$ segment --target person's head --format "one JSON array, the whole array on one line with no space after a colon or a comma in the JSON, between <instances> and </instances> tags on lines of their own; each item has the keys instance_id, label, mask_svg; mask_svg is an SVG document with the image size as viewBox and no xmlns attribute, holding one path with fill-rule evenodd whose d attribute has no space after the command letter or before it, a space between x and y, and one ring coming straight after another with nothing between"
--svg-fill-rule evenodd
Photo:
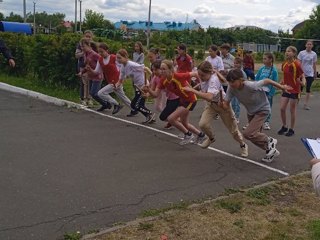
<instances>
[{"instance_id":1,"label":"person's head","mask_svg":"<svg viewBox=\"0 0 320 240\"><path fill-rule=\"evenodd\" d=\"M92 49L93 46L94 48L94 41L93 43L90 39L84 38L83 37L80 41L80 46L82 50L82 51L87 52L91 51Z\"/></svg>"},{"instance_id":2,"label":"person's head","mask_svg":"<svg viewBox=\"0 0 320 240\"><path fill-rule=\"evenodd\" d=\"M310 52L312 50L313 46L313 41L309 40L307 40L306 43L305 48L306 46L306 50Z\"/></svg>"},{"instance_id":3,"label":"person's head","mask_svg":"<svg viewBox=\"0 0 320 240\"><path fill-rule=\"evenodd\" d=\"M199 77L201 80L202 81L208 81L211 77L213 73L213 68L211 63L207 61L204 61L200 63L197 68L198 73Z\"/></svg>"},{"instance_id":4,"label":"person's head","mask_svg":"<svg viewBox=\"0 0 320 240\"><path fill-rule=\"evenodd\" d=\"M296 47L292 46L288 46L286 49L285 55L287 60L291 60L296 58L297 54L297 50Z\"/></svg>"},{"instance_id":5,"label":"person's head","mask_svg":"<svg viewBox=\"0 0 320 240\"><path fill-rule=\"evenodd\" d=\"M157 48L151 48L150 50L149 48L148 54L147 56L150 62L152 63L156 61L159 57L159 49Z\"/></svg>"},{"instance_id":6,"label":"person's head","mask_svg":"<svg viewBox=\"0 0 320 240\"><path fill-rule=\"evenodd\" d=\"M263 54L263 64L266 66L272 66L274 61L274 55L272 53L268 52L267 52Z\"/></svg>"},{"instance_id":7,"label":"person's head","mask_svg":"<svg viewBox=\"0 0 320 240\"><path fill-rule=\"evenodd\" d=\"M239 69L233 69L228 72L226 79L228 82L230 87L236 89L240 89L242 88L244 79L243 78L243 74L241 70Z\"/></svg>"},{"instance_id":8,"label":"person's head","mask_svg":"<svg viewBox=\"0 0 320 240\"><path fill-rule=\"evenodd\" d=\"M170 60L162 60L160 69L161 71L161 76L168 78L171 78L173 73L174 73L174 69L173 62Z\"/></svg>"},{"instance_id":9,"label":"person's head","mask_svg":"<svg viewBox=\"0 0 320 240\"><path fill-rule=\"evenodd\" d=\"M212 45L210 46L208 52L209 50L209 55L213 58L215 58L218 54L218 47L216 45Z\"/></svg>"},{"instance_id":10,"label":"person's head","mask_svg":"<svg viewBox=\"0 0 320 240\"><path fill-rule=\"evenodd\" d=\"M179 55L185 55L186 53L187 48L185 44L182 43L178 45L177 50Z\"/></svg>"},{"instance_id":11,"label":"person's head","mask_svg":"<svg viewBox=\"0 0 320 240\"><path fill-rule=\"evenodd\" d=\"M220 50L222 55L225 56L230 52L230 47L231 49L230 44L226 43L225 43L220 46Z\"/></svg>"},{"instance_id":12,"label":"person's head","mask_svg":"<svg viewBox=\"0 0 320 240\"><path fill-rule=\"evenodd\" d=\"M144 51L142 43L140 41L136 41L138 42L135 42L134 47L134 51L139 53L143 53Z\"/></svg>"},{"instance_id":13,"label":"person's head","mask_svg":"<svg viewBox=\"0 0 320 240\"><path fill-rule=\"evenodd\" d=\"M126 64L128 62L129 58L128 52L124 49L120 49L120 51L119 49L116 55L117 61L121 64Z\"/></svg>"},{"instance_id":14,"label":"person's head","mask_svg":"<svg viewBox=\"0 0 320 240\"><path fill-rule=\"evenodd\" d=\"M98 47L98 52L100 55L101 56L105 58L106 57L109 55L109 49L108 45L104 43L100 43Z\"/></svg>"},{"instance_id":15,"label":"person's head","mask_svg":"<svg viewBox=\"0 0 320 240\"><path fill-rule=\"evenodd\" d=\"M151 69L154 75L159 76L161 75L161 69L160 71L161 65L161 60L156 60L156 61L152 63Z\"/></svg>"},{"instance_id":16,"label":"person's head","mask_svg":"<svg viewBox=\"0 0 320 240\"><path fill-rule=\"evenodd\" d=\"M85 38L91 40L93 39L93 32L89 30L86 30L84 33L83 38Z\"/></svg>"},{"instance_id":17,"label":"person's head","mask_svg":"<svg viewBox=\"0 0 320 240\"><path fill-rule=\"evenodd\" d=\"M234 62L234 68L237 69L242 69L242 66L243 62L242 58L238 57L235 57Z\"/></svg>"}]
</instances>

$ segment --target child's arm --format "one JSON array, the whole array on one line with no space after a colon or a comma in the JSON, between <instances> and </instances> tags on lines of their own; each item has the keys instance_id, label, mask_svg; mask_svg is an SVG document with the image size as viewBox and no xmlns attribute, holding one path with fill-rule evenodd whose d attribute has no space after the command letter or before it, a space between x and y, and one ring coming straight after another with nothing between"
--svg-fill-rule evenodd
<instances>
[{"instance_id":1,"label":"child's arm","mask_svg":"<svg viewBox=\"0 0 320 240\"><path fill-rule=\"evenodd\" d=\"M312 176L313 184L315 191L318 196L320 196L320 159L317 159L315 158L311 160L310 163L312 166L311 172Z\"/></svg>"},{"instance_id":2,"label":"child's arm","mask_svg":"<svg viewBox=\"0 0 320 240\"><path fill-rule=\"evenodd\" d=\"M208 102L212 101L213 97L214 97L213 93L207 93L200 91L199 91L195 89L190 86L186 86L181 88L186 91L191 92L204 99L207 101L210 101Z\"/></svg>"},{"instance_id":3,"label":"child's arm","mask_svg":"<svg viewBox=\"0 0 320 240\"><path fill-rule=\"evenodd\" d=\"M158 97L161 91L162 90L157 87L156 86L155 90L152 90L149 86L145 85L147 86L144 86L142 90L145 92L148 92L149 93L151 97L155 98Z\"/></svg>"},{"instance_id":4,"label":"child's arm","mask_svg":"<svg viewBox=\"0 0 320 240\"><path fill-rule=\"evenodd\" d=\"M292 90L292 87L287 85L280 84L270 79L263 79L265 80L261 80L263 81L263 85L267 85L270 84L277 88L287 92L288 90Z\"/></svg>"},{"instance_id":5,"label":"child's arm","mask_svg":"<svg viewBox=\"0 0 320 240\"><path fill-rule=\"evenodd\" d=\"M225 77L221 74L221 72L214 69L213 72L216 73L216 74L218 78L221 83L227 83L227 81Z\"/></svg>"}]
</instances>

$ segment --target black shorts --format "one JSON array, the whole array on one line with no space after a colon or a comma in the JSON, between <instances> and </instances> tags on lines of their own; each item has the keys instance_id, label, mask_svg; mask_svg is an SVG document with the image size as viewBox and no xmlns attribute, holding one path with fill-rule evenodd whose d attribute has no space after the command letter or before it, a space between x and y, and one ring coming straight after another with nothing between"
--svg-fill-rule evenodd
<instances>
[{"instance_id":1,"label":"black shorts","mask_svg":"<svg viewBox=\"0 0 320 240\"><path fill-rule=\"evenodd\" d=\"M166 101L166 105L162 112L161 113L159 117L161 121L163 121L167 120L168 116L172 114L178 107L180 103L180 101L178 97L177 99L169 100Z\"/></svg>"},{"instance_id":2,"label":"black shorts","mask_svg":"<svg viewBox=\"0 0 320 240\"><path fill-rule=\"evenodd\" d=\"M179 106L182 106L190 111L192 111L195 107L197 103L197 101L193 102L180 101Z\"/></svg>"},{"instance_id":3,"label":"black shorts","mask_svg":"<svg viewBox=\"0 0 320 240\"><path fill-rule=\"evenodd\" d=\"M284 97L292 99L299 99L299 94L297 93L291 93L283 92L282 95L282 97Z\"/></svg>"}]
</instances>

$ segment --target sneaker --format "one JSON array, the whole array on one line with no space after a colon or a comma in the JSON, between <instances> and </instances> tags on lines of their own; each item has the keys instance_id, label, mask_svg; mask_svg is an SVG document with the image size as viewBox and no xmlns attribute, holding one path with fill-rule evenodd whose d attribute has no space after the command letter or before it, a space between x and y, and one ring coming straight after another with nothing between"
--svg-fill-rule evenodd
<instances>
[{"instance_id":1,"label":"sneaker","mask_svg":"<svg viewBox=\"0 0 320 240\"><path fill-rule=\"evenodd\" d=\"M93 107L94 105L93 101L90 99L89 99L87 103L88 107Z\"/></svg>"},{"instance_id":2,"label":"sneaker","mask_svg":"<svg viewBox=\"0 0 320 240\"><path fill-rule=\"evenodd\" d=\"M241 128L244 130L250 125L248 123Z\"/></svg>"},{"instance_id":3,"label":"sneaker","mask_svg":"<svg viewBox=\"0 0 320 240\"><path fill-rule=\"evenodd\" d=\"M128 117L132 117L138 114L138 111L131 111L130 113L126 115Z\"/></svg>"},{"instance_id":4,"label":"sneaker","mask_svg":"<svg viewBox=\"0 0 320 240\"><path fill-rule=\"evenodd\" d=\"M248 157L248 145L246 144L242 145L244 146L240 146L240 153L241 157Z\"/></svg>"},{"instance_id":5,"label":"sneaker","mask_svg":"<svg viewBox=\"0 0 320 240\"><path fill-rule=\"evenodd\" d=\"M194 142L194 138L195 138L193 134L190 135L186 134L185 134L183 139L181 140L179 144L181 145L185 145L189 143L193 143Z\"/></svg>"},{"instance_id":6,"label":"sneaker","mask_svg":"<svg viewBox=\"0 0 320 240\"><path fill-rule=\"evenodd\" d=\"M216 114L214 117L215 120L219 120L220 117L219 114Z\"/></svg>"},{"instance_id":7,"label":"sneaker","mask_svg":"<svg viewBox=\"0 0 320 240\"><path fill-rule=\"evenodd\" d=\"M86 106L87 107L88 106L86 101L84 100L82 100L81 99L80 104Z\"/></svg>"},{"instance_id":8,"label":"sneaker","mask_svg":"<svg viewBox=\"0 0 320 240\"><path fill-rule=\"evenodd\" d=\"M277 139L270 137L269 136L268 143L266 152L266 156L270 156L274 154L274 153L277 149L276 150Z\"/></svg>"},{"instance_id":9,"label":"sneaker","mask_svg":"<svg viewBox=\"0 0 320 240\"><path fill-rule=\"evenodd\" d=\"M150 123L153 121L155 121L155 113L149 113L151 114L147 115L146 119L143 123L143 124Z\"/></svg>"},{"instance_id":10,"label":"sneaker","mask_svg":"<svg viewBox=\"0 0 320 240\"><path fill-rule=\"evenodd\" d=\"M303 109L306 110L311 110L311 108L309 107L310 106L304 105Z\"/></svg>"},{"instance_id":11,"label":"sneaker","mask_svg":"<svg viewBox=\"0 0 320 240\"><path fill-rule=\"evenodd\" d=\"M284 135L288 130L288 128L283 126L282 126L280 130L278 131L278 135Z\"/></svg>"},{"instance_id":12,"label":"sneaker","mask_svg":"<svg viewBox=\"0 0 320 240\"><path fill-rule=\"evenodd\" d=\"M208 136L200 145L200 147L204 149L208 148L211 144L215 142L215 141L214 137L213 139L209 139Z\"/></svg>"},{"instance_id":13,"label":"sneaker","mask_svg":"<svg viewBox=\"0 0 320 240\"><path fill-rule=\"evenodd\" d=\"M106 104L106 108L109 109L113 108L112 107L112 106L108 101Z\"/></svg>"},{"instance_id":14,"label":"sneaker","mask_svg":"<svg viewBox=\"0 0 320 240\"><path fill-rule=\"evenodd\" d=\"M196 141L195 139L194 144L200 144L204 141L206 137L204 133L202 132L196 137Z\"/></svg>"},{"instance_id":15,"label":"sneaker","mask_svg":"<svg viewBox=\"0 0 320 240\"><path fill-rule=\"evenodd\" d=\"M261 160L262 162L271 163L274 159L276 157L280 155L280 153L276 148L274 152L273 150L273 154L269 156L267 155L263 158Z\"/></svg>"},{"instance_id":16,"label":"sneaker","mask_svg":"<svg viewBox=\"0 0 320 240\"><path fill-rule=\"evenodd\" d=\"M294 135L295 134L294 130L290 128L286 134L285 135L285 136L290 137Z\"/></svg>"},{"instance_id":17,"label":"sneaker","mask_svg":"<svg viewBox=\"0 0 320 240\"><path fill-rule=\"evenodd\" d=\"M96 111L101 112L105 110L106 109L108 108L105 106L101 106L101 107L96 110Z\"/></svg>"},{"instance_id":18,"label":"sneaker","mask_svg":"<svg viewBox=\"0 0 320 240\"><path fill-rule=\"evenodd\" d=\"M265 122L263 126L263 129L266 130L270 130L271 128L269 122Z\"/></svg>"},{"instance_id":19,"label":"sneaker","mask_svg":"<svg viewBox=\"0 0 320 240\"><path fill-rule=\"evenodd\" d=\"M113 108L112 114L115 114L119 112L123 107L122 105L114 105L114 110Z\"/></svg>"},{"instance_id":20,"label":"sneaker","mask_svg":"<svg viewBox=\"0 0 320 240\"><path fill-rule=\"evenodd\" d=\"M172 129L172 125L168 122L164 127L164 129L168 129L166 130Z\"/></svg>"}]
</instances>

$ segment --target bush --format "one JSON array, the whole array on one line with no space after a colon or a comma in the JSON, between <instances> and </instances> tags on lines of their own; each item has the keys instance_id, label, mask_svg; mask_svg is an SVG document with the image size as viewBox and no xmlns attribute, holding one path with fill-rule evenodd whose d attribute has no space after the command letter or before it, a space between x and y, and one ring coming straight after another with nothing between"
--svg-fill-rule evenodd
<instances>
[{"instance_id":1,"label":"bush","mask_svg":"<svg viewBox=\"0 0 320 240\"><path fill-rule=\"evenodd\" d=\"M201 60L205 59L204 58L205 52L201 49L199 50L198 51L196 57L196 59Z\"/></svg>"}]
</instances>

